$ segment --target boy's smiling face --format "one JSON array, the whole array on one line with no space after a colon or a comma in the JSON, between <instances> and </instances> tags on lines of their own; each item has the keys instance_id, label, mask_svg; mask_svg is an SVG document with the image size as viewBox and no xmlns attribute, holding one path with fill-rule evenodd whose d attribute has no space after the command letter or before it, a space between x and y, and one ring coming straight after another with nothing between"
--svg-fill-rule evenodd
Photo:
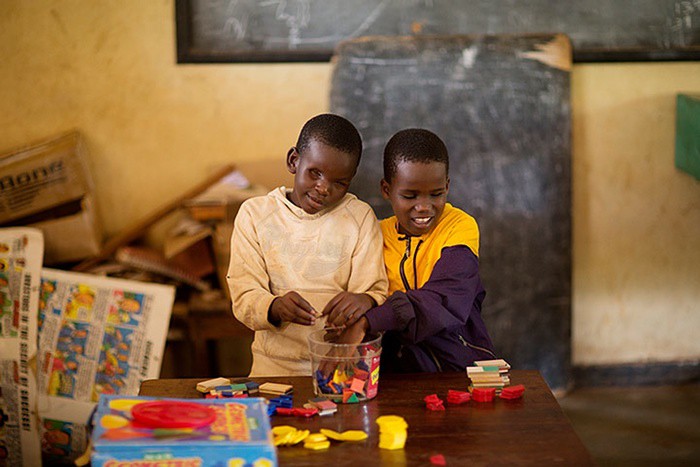
<instances>
[{"instance_id":1,"label":"boy's smiling face","mask_svg":"<svg viewBox=\"0 0 700 467\"><path fill-rule=\"evenodd\" d=\"M399 224L399 232L413 236L420 236L430 232L436 225L444 209L449 186L445 164L438 162L420 163L422 162L399 161L392 181L381 180L381 189L383 197L390 202Z\"/></svg>"},{"instance_id":2,"label":"boy's smiling face","mask_svg":"<svg viewBox=\"0 0 700 467\"><path fill-rule=\"evenodd\" d=\"M338 203L346 194L357 167L357 157L316 140L312 140L307 148L303 149L301 155L295 147L290 149L287 156L287 166L290 173L294 174L294 186L289 200L309 214L315 214Z\"/></svg>"}]
</instances>

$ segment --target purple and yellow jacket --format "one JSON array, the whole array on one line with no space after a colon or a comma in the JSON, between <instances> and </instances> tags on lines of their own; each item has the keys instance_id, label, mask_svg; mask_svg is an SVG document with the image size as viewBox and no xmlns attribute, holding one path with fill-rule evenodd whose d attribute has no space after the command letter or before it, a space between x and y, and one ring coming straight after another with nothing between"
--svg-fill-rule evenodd
<instances>
[{"instance_id":1,"label":"purple and yellow jacket","mask_svg":"<svg viewBox=\"0 0 700 467\"><path fill-rule=\"evenodd\" d=\"M481 316L481 308L485 293L480 279L478 265L479 233L477 223L469 214L447 203L435 229L420 237L411 237L398 233L396 216L383 220L380 224L383 235L385 264L389 281L389 298L383 305L373 308L365 315L369 323L369 333L384 332L382 358L382 370L392 372L430 372L462 370L476 360L495 358L492 343Z\"/></svg>"}]
</instances>

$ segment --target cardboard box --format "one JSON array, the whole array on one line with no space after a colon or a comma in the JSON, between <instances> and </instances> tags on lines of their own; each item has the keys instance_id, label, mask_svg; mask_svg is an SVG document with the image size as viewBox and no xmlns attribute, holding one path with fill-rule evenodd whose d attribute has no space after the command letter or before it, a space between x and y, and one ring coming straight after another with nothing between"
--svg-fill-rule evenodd
<instances>
[{"instance_id":1,"label":"cardboard box","mask_svg":"<svg viewBox=\"0 0 700 467\"><path fill-rule=\"evenodd\" d=\"M96 226L92 197L88 195L80 200L80 209L77 213L31 224L28 225L39 229L44 233L45 252L44 259L44 264L54 264L78 260L96 254L100 251L102 240L100 230Z\"/></svg>"},{"instance_id":2,"label":"cardboard box","mask_svg":"<svg viewBox=\"0 0 700 467\"><path fill-rule=\"evenodd\" d=\"M269 418L267 414L267 401L262 398L198 399L173 399L136 396L108 396L102 395L98 404L94 418L91 463L93 467L126 465L191 466L219 465L223 466L242 465L277 465L276 451L273 445ZM172 409L168 413L168 426L145 425L135 414L146 413L149 419L157 419L157 409L168 410L168 407L152 407L155 401L201 405L203 409L189 412L191 419L204 420L205 425L193 428L172 426L177 420L171 419ZM139 410L138 404L152 403L148 410ZM216 415L212 422L205 423L210 412ZM180 411L187 414L183 407Z\"/></svg>"},{"instance_id":3,"label":"cardboard box","mask_svg":"<svg viewBox=\"0 0 700 467\"><path fill-rule=\"evenodd\" d=\"M45 263L49 264L83 259L99 252L102 241L102 235L95 210L91 179L85 163L85 150L79 133L74 131L58 137L0 155L0 226L32 226L42 230L45 238Z\"/></svg>"}]
</instances>

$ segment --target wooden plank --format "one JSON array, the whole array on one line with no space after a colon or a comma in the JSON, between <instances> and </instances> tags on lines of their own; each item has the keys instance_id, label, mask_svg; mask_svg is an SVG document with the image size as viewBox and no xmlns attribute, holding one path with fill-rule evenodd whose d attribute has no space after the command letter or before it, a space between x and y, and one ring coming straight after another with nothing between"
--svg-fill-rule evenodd
<instances>
[{"instance_id":1,"label":"wooden plank","mask_svg":"<svg viewBox=\"0 0 700 467\"><path fill-rule=\"evenodd\" d=\"M87 259L76 265L73 269L75 271L85 271L96 265L100 262L108 258L120 247L128 244L144 235L151 226L176 209L181 206L184 201L200 194L212 185L230 173L235 169L235 165L227 165L222 167L208 177L203 181L192 188L163 205L150 214L121 233L108 240L98 254L91 258Z\"/></svg>"}]
</instances>

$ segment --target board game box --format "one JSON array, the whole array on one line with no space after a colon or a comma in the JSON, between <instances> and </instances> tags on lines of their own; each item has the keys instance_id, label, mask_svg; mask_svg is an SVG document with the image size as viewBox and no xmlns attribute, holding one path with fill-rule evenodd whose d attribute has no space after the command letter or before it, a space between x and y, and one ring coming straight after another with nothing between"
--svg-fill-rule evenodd
<instances>
[{"instance_id":1,"label":"board game box","mask_svg":"<svg viewBox=\"0 0 700 467\"><path fill-rule=\"evenodd\" d=\"M175 399L134 396L130 397L109 395L102 395L93 418L92 448L91 463L93 467L143 467L156 465L160 467L188 467L211 466L234 467L268 467L277 465L276 451L273 445L266 399L259 398L211 399Z\"/></svg>"}]
</instances>

